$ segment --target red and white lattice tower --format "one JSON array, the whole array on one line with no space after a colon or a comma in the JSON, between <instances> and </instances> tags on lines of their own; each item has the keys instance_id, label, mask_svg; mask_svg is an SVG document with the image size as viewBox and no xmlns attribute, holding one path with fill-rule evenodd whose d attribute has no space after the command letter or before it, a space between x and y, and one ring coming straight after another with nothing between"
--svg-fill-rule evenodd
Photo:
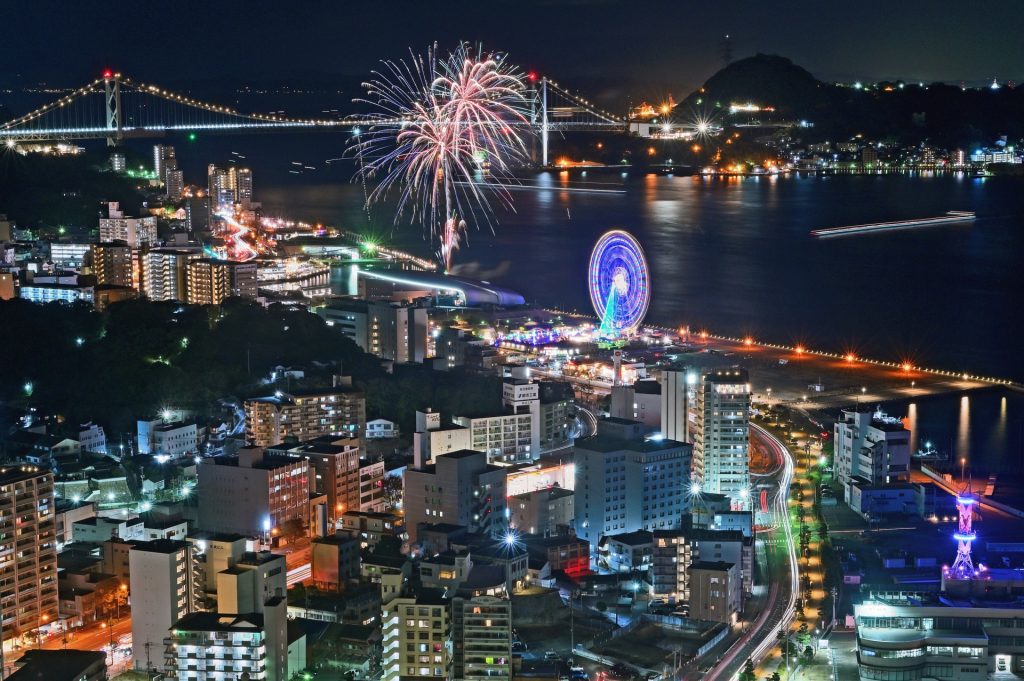
<instances>
[{"instance_id":1,"label":"red and white lattice tower","mask_svg":"<svg viewBox=\"0 0 1024 681\"><path fill-rule=\"evenodd\" d=\"M954 579L972 579L976 573L971 556L972 544L976 537L972 524L975 507L978 503L978 497L966 489L957 496L957 508L959 516L958 531L953 535L958 544L957 556L948 573Z\"/></svg>"}]
</instances>

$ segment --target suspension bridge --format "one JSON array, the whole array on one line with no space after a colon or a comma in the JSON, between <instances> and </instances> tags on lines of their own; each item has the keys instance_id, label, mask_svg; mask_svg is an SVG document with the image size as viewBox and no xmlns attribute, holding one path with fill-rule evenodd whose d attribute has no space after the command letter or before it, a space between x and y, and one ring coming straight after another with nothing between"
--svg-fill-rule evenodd
<instances>
[{"instance_id":1,"label":"suspension bridge","mask_svg":"<svg viewBox=\"0 0 1024 681\"><path fill-rule=\"evenodd\" d=\"M380 119L353 115L334 118L292 118L285 115L242 112L232 107L202 101L110 71L105 71L102 76L54 101L24 115L0 124L0 141L8 146L32 142L63 142L105 138L110 146L118 145L127 139L163 136L170 133L247 133L347 129L357 133L360 128L382 123ZM577 131L626 131L626 120L601 109L583 97L564 88L551 79L530 74L527 96L530 106L528 127L541 141L542 165L548 165L548 143L551 135Z\"/></svg>"}]
</instances>

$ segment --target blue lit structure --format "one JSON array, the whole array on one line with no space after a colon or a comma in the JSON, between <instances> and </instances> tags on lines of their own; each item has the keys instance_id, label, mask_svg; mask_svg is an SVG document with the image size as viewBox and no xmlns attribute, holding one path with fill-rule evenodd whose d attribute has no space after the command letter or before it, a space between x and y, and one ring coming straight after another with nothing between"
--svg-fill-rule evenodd
<instances>
[{"instance_id":1,"label":"blue lit structure","mask_svg":"<svg viewBox=\"0 0 1024 681\"><path fill-rule=\"evenodd\" d=\"M612 339L630 335L636 331L646 314L650 301L650 275L642 248L633 236L623 230L613 230L603 234L595 246L590 259L588 279L591 301L601 321L598 334L601 338Z\"/></svg>"}]
</instances>

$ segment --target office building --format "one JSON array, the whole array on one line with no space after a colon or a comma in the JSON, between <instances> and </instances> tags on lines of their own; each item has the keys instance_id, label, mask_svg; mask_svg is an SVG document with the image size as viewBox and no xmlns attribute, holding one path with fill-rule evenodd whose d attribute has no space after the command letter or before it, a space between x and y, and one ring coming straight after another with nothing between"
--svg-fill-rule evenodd
<instances>
[{"instance_id":1,"label":"office building","mask_svg":"<svg viewBox=\"0 0 1024 681\"><path fill-rule=\"evenodd\" d=\"M187 263L187 303L203 305L218 305L225 299L232 296L236 297L257 298L257 264L253 262L239 262L206 258L196 258Z\"/></svg>"},{"instance_id":2,"label":"office building","mask_svg":"<svg viewBox=\"0 0 1024 681\"><path fill-rule=\"evenodd\" d=\"M447 681L449 662L448 648L451 629L448 604L439 592L424 589L416 598L398 597L384 605L382 619L383 647L382 664L384 681Z\"/></svg>"},{"instance_id":3,"label":"office building","mask_svg":"<svg viewBox=\"0 0 1024 681\"><path fill-rule=\"evenodd\" d=\"M53 473L33 466L9 467L0 469L0 618L2 638L6 641L21 633L32 631L43 625L58 620L57 538L56 533Z\"/></svg>"},{"instance_id":4,"label":"office building","mask_svg":"<svg viewBox=\"0 0 1024 681\"><path fill-rule=\"evenodd\" d=\"M161 644L168 679L176 681L219 681L229 679L246 679L270 681L285 681L291 677L290 671L297 672L305 667L305 659L295 661L294 670L289 669L290 654L287 630L287 605L284 599L276 599L261 613L229 614L206 612L196 612L183 617L165 631Z\"/></svg>"},{"instance_id":5,"label":"office building","mask_svg":"<svg viewBox=\"0 0 1024 681\"><path fill-rule=\"evenodd\" d=\"M510 514L510 526L516 529L520 532L545 536L569 534L574 522L575 515L574 506L574 491L557 487L552 487L507 497Z\"/></svg>"},{"instance_id":6,"label":"office building","mask_svg":"<svg viewBox=\"0 0 1024 681\"><path fill-rule=\"evenodd\" d=\"M136 670L161 669L163 644L168 631L174 623L197 609L191 545L186 541L156 540L134 543L129 552L130 595L133 657Z\"/></svg>"},{"instance_id":7,"label":"office building","mask_svg":"<svg viewBox=\"0 0 1024 681\"><path fill-rule=\"evenodd\" d=\"M880 410L858 409L842 410L841 420L834 425L834 463L836 479L843 487L846 500L850 500L850 485L855 482L869 486L879 486L905 482L909 481L910 459L910 433L900 419L889 416Z\"/></svg>"},{"instance_id":8,"label":"office building","mask_svg":"<svg viewBox=\"0 0 1024 681\"><path fill-rule=\"evenodd\" d=\"M152 301L187 301L187 283L188 263L192 260L200 258L200 254L193 251L162 248L147 251L141 255L142 270L141 293Z\"/></svg>"},{"instance_id":9,"label":"office building","mask_svg":"<svg viewBox=\"0 0 1024 681\"><path fill-rule=\"evenodd\" d=\"M236 456L207 457L202 459L198 469L199 526L208 531L239 534L267 538L268 534L303 532L309 521L311 484L309 462L301 458L266 455L261 447L240 448Z\"/></svg>"},{"instance_id":10,"label":"office building","mask_svg":"<svg viewBox=\"0 0 1024 681\"><path fill-rule=\"evenodd\" d=\"M324 436L294 444L286 443L266 448L268 454L302 459L308 462L311 469L313 483L311 491L326 495L328 524L333 528L344 512L352 510L360 511L360 441L355 438Z\"/></svg>"},{"instance_id":11,"label":"office building","mask_svg":"<svg viewBox=\"0 0 1024 681\"><path fill-rule=\"evenodd\" d=\"M451 678L469 681L480 679L512 679L511 655L512 633L512 620L511 603L508 599L485 595L471 598L455 597L451 605Z\"/></svg>"},{"instance_id":12,"label":"office building","mask_svg":"<svg viewBox=\"0 0 1024 681\"><path fill-rule=\"evenodd\" d=\"M730 498L733 507L740 510L749 508L750 492L748 419L750 407L750 387L747 371L740 369L724 369L703 374L696 392L696 417L693 432L693 461L694 477L704 492L723 494Z\"/></svg>"},{"instance_id":13,"label":"office building","mask_svg":"<svg viewBox=\"0 0 1024 681\"><path fill-rule=\"evenodd\" d=\"M388 360L404 363L413 362L422 363L426 357L427 341L427 308L412 305L354 299L340 299L333 301L325 307L318 308L317 313L331 326L353 341L366 352Z\"/></svg>"},{"instance_id":14,"label":"office building","mask_svg":"<svg viewBox=\"0 0 1024 681\"><path fill-rule=\"evenodd\" d=\"M217 577L219 573L235 566L246 552L247 538L239 534L215 533L196 531L187 535L185 540L191 545L195 568L195 588L197 599L209 609L216 599L217 585Z\"/></svg>"},{"instance_id":15,"label":"office building","mask_svg":"<svg viewBox=\"0 0 1024 681\"><path fill-rule=\"evenodd\" d=\"M1019 635L1024 623L1024 610L1007 601L990 603L984 598L968 601L940 599L933 593L908 590L871 589L862 602L854 606L857 637L857 662L861 679L895 680L902 679L947 679L959 681L982 681L993 676L1011 678L1024 672L1024 642Z\"/></svg>"},{"instance_id":16,"label":"office building","mask_svg":"<svg viewBox=\"0 0 1024 681\"><path fill-rule=\"evenodd\" d=\"M457 425L441 425L441 413L432 411L428 408L426 412L416 411L416 424L413 436L413 445L414 467L420 468L440 455L471 448L471 429Z\"/></svg>"},{"instance_id":17,"label":"office building","mask_svg":"<svg viewBox=\"0 0 1024 681\"><path fill-rule=\"evenodd\" d=\"M684 370L665 370L662 374L660 397L661 417L661 432L666 439L684 442L692 442L690 430L690 406L695 396L694 386L697 382L697 374Z\"/></svg>"},{"instance_id":18,"label":"office building","mask_svg":"<svg viewBox=\"0 0 1024 681\"><path fill-rule=\"evenodd\" d=\"M690 444L657 438L645 438L643 423L609 418L600 422L597 435L575 441L575 533L595 545L602 535L645 530L672 529L680 526L684 514L688 514L690 509L689 487L692 449Z\"/></svg>"},{"instance_id":19,"label":"office building","mask_svg":"<svg viewBox=\"0 0 1024 681\"><path fill-rule=\"evenodd\" d=\"M279 598L284 598L286 594L287 569L285 556L264 551L244 553L231 565L216 574L217 611L223 613L263 613L265 604Z\"/></svg>"},{"instance_id":20,"label":"office building","mask_svg":"<svg viewBox=\"0 0 1024 681\"><path fill-rule=\"evenodd\" d=\"M383 537L397 538L400 525L400 516L390 513L353 511L347 511L340 516L339 529L359 538L361 548L373 549Z\"/></svg>"},{"instance_id":21,"label":"office building","mask_svg":"<svg viewBox=\"0 0 1024 681\"><path fill-rule=\"evenodd\" d=\"M507 527L506 512L506 469L489 464L485 453L471 450L463 450L436 457L433 462L419 469L411 468L405 471L403 508L405 512L406 526L411 542L417 542L417 526L421 523L429 524L442 523L464 526L471 531L498 536L502 535Z\"/></svg>"},{"instance_id":22,"label":"office building","mask_svg":"<svg viewBox=\"0 0 1024 681\"><path fill-rule=\"evenodd\" d=\"M109 202L108 207L108 218L99 218L99 242L106 243L117 241L124 241L132 248L139 248L156 245L157 239L157 218L152 216L139 218L125 217L117 202Z\"/></svg>"},{"instance_id":23,"label":"office building","mask_svg":"<svg viewBox=\"0 0 1024 681\"><path fill-rule=\"evenodd\" d=\"M15 285L15 278L14 273L7 271L0 271L0 300L10 300L14 298L19 297Z\"/></svg>"},{"instance_id":24,"label":"office building","mask_svg":"<svg viewBox=\"0 0 1024 681\"><path fill-rule=\"evenodd\" d=\"M661 405L662 401L660 384L654 380L646 379L638 381L631 385L617 385L612 387L609 413L613 417L638 421L644 424L649 431L661 431Z\"/></svg>"},{"instance_id":25,"label":"office building","mask_svg":"<svg viewBox=\"0 0 1024 681\"><path fill-rule=\"evenodd\" d=\"M156 420L138 420L137 425L137 444L139 453L164 457L172 459L188 454L194 454L198 452L205 434L205 428L200 428L195 421L187 422Z\"/></svg>"},{"instance_id":26,"label":"office building","mask_svg":"<svg viewBox=\"0 0 1024 681\"><path fill-rule=\"evenodd\" d=\"M246 439L258 446L265 447L278 444L290 437L298 441L308 440L325 435L359 438L365 429L365 397L363 393L343 385L337 385L333 388L300 390L287 392L277 391L273 395L247 399L244 404L246 419L245 425Z\"/></svg>"},{"instance_id":27,"label":"office building","mask_svg":"<svg viewBox=\"0 0 1024 681\"><path fill-rule=\"evenodd\" d=\"M540 410L539 385L524 379L507 378L503 382L503 413L476 417L455 417L455 423L470 430L470 448L487 453L489 462L514 463L528 462L540 457Z\"/></svg>"},{"instance_id":28,"label":"office building","mask_svg":"<svg viewBox=\"0 0 1024 681\"><path fill-rule=\"evenodd\" d=\"M360 574L360 540L357 536L344 533L335 533L328 536L312 540L311 565L313 586L319 590L337 592L343 591L350 582L358 581Z\"/></svg>"},{"instance_id":29,"label":"office building","mask_svg":"<svg viewBox=\"0 0 1024 681\"><path fill-rule=\"evenodd\" d=\"M87 256L91 249L91 245L84 243L74 243L50 242L49 247L50 261L57 269L80 270L86 262Z\"/></svg>"},{"instance_id":30,"label":"office building","mask_svg":"<svg viewBox=\"0 0 1024 681\"><path fill-rule=\"evenodd\" d=\"M99 285L110 285L132 287L136 286L136 278L134 273L135 261L131 248L124 242L92 244L91 265L92 271Z\"/></svg>"},{"instance_id":31,"label":"office building","mask_svg":"<svg viewBox=\"0 0 1024 681\"><path fill-rule=\"evenodd\" d=\"M571 444L572 423L575 417L575 397L571 384L542 380L539 384L539 449L541 453L564 448Z\"/></svg>"},{"instance_id":32,"label":"office building","mask_svg":"<svg viewBox=\"0 0 1024 681\"><path fill-rule=\"evenodd\" d=\"M734 624L742 607L740 567L733 563L710 561L699 561L691 564L689 570L690 605L689 616L695 619Z\"/></svg>"},{"instance_id":33,"label":"office building","mask_svg":"<svg viewBox=\"0 0 1024 681\"><path fill-rule=\"evenodd\" d=\"M374 461L362 457L359 462L359 510L365 512L382 512L386 509L387 503L384 487L384 480L386 472L386 467L383 459Z\"/></svg>"}]
</instances>

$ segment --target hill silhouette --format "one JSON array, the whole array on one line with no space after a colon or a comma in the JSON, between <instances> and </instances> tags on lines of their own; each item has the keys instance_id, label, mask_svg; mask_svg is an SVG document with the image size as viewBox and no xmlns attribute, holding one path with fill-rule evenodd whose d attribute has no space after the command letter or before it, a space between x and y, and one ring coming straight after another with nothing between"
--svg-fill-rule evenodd
<instances>
[{"instance_id":1,"label":"hill silhouette","mask_svg":"<svg viewBox=\"0 0 1024 681\"><path fill-rule=\"evenodd\" d=\"M863 90L819 80L804 68L781 56L759 54L728 64L677 105L676 116L684 119L696 111L716 116L722 123L729 124L728 110L730 103L747 102L774 107L776 119L812 122L814 127L800 130L799 137L809 141L841 141L859 134L874 140L886 139L911 144L926 142L950 148L989 145L1004 134L1012 141L1024 137L1024 88L966 89L943 83L924 84L895 81L871 84Z\"/></svg>"}]
</instances>

